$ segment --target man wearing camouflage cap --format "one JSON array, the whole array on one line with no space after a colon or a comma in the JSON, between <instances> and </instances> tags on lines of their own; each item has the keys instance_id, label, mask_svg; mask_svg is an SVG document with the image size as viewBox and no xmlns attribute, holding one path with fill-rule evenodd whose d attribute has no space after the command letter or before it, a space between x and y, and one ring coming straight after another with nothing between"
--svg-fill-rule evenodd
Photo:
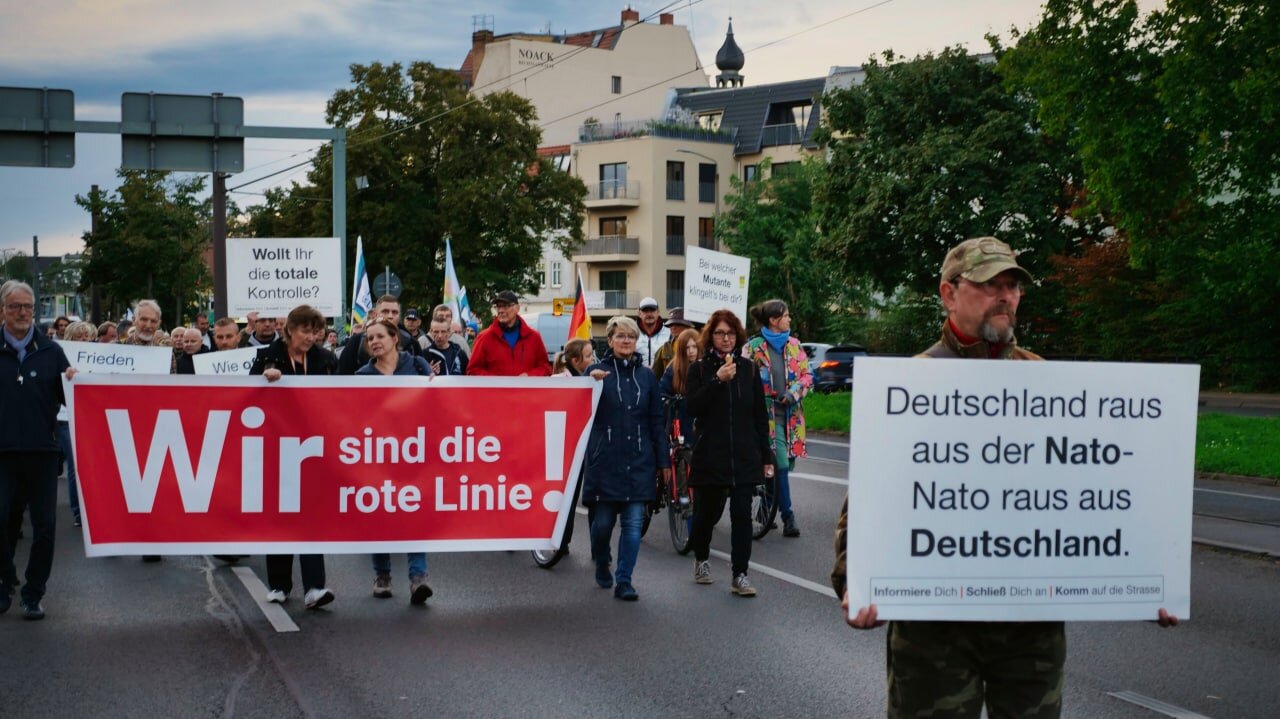
<instances>
[{"instance_id":1,"label":"man wearing camouflage cap","mask_svg":"<svg viewBox=\"0 0 1280 719\"><path fill-rule=\"evenodd\" d=\"M978 717L986 704L988 716L1045 719L1061 717L1065 653L1064 622L982 622L891 621L888 632L888 716L894 718L919 717ZM916 357L1021 360L1043 359L1015 344L1016 312L1031 273L1019 266L1010 246L992 236L965 240L948 251L941 270L939 292L947 313L940 340ZM835 531L836 560L830 578L847 618L846 559L848 502L847 498ZM873 606L863 607L849 623L856 628L871 629L882 625ZM1176 626L1178 619L1161 609L1157 620L1162 626Z\"/></svg>"}]
</instances>

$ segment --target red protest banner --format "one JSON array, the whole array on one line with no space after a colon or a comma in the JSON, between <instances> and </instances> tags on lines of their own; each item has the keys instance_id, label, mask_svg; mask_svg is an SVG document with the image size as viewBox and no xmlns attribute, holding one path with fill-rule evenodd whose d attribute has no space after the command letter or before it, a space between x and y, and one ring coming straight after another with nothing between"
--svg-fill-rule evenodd
<instances>
[{"instance_id":1,"label":"red protest banner","mask_svg":"<svg viewBox=\"0 0 1280 719\"><path fill-rule=\"evenodd\" d=\"M230 553L329 553L533 549L558 547L587 444L600 384L587 378L347 377L288 377L270 385L261 377L81 375L66 384L87 555Z\"/></svg>"}]
</instances>

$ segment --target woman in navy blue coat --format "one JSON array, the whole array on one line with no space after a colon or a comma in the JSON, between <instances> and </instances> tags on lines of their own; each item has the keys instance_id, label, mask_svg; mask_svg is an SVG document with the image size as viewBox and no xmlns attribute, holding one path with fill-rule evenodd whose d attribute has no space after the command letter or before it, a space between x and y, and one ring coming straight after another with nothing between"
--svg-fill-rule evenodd
<instances>
[{"instance_id":1,"label":"woman in navy blue coat","mask_svg":"<svg viewBox=\"0 0 1280 719\"><path fill-rule=\"evenodd\" d=\"M611 354L609 358L588 368L587 374L598 377L604 384L589 441L582 496L584 503L594 508L591 526L592 548L596 564L596 582L603 588L614 587L614 597L632 602L639 597L632 585L632 572L637 559L646 503L656 500L656 471L671 471L658 379L634 354L640 330L633 319L620 316L610 320L606 330ZM621 521L616 574L611 572L610 546L614 524Z\"/></svg>"}]
</instances>

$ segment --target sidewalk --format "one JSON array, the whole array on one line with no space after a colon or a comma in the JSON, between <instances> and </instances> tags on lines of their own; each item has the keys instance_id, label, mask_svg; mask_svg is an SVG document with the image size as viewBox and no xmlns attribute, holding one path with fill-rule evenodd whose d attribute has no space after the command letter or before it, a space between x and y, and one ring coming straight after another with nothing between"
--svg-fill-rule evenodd
<instances>
[{"instance_id":1,"label":"sidewalk","mask_svg":"<svg viewBox=\"0 0 1280 719\"><path fill-rule=\"evenodd\" d=\"M1211 409L1215 408L1234 409L1273 410L1280 413L1280 394L1239 393L1208 391L1202 391L1199 396L1201 408Z\"/></svg>"}]
</instances>

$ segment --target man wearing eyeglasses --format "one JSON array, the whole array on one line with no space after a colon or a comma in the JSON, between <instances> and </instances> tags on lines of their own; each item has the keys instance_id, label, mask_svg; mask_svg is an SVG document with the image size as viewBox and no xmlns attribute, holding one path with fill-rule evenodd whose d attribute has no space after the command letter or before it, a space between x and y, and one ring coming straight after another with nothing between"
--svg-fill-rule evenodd
<instances>
[{"instance_id":1,"label":"man wearing eyeglasses","mask_svg":"<svg viewBox=\"0 0 1280 719\"><path fill-rule=\"evenodd\" d=\"M490 326L478 335L472 351L472 355L466 371L468 375L509 376L549 376L551 370L542 336L519 317L519 296L510 289L497 293L492 302L494 318Z\"/></svg>"},{"instance_id":2,"label":"man wearing eyeglasses","mask_svg":"<svg viewBox=\"0 0 1280 719\"><path fill-rule=\"evenodd\" d=\"M0 435L0 518L8 518L16 496L25 495L30 512L33 538L20 599L25 619L38 620L45 616L41 603L53 562L58 470L61 450L54 434L59 406L65 403L61 379L63 373L70 380L75 374L60 346L34 329L34 293L27 283L9 281L0 287L0 306L3 312L3 325L0 329ZM10 609L18 580L14 560L14 546L7 532L0 532L0 614Z\"/></svg>"},{"instance_id":3,"label":"man wearing eyeglasses","mask_svg":"<svg viewBox=\"0 0 1280 719\"><path fill-rule=\"evenodd\" d=\"M889 717L942 716L978 716L985 702L988 715L1051 719L1061 716L1066 651L1064 622L981 622L893 621L888 629L888 713ZM947 313L940 340L917 357L1014 360L1042 360L1037 355L1016 345L1016 314L1026 283L1033 281L1029 272L1018 265L1015 253L1006 243L991 237L964 240L948 252L942 266L939 293ZM846 539L848 499L837 523L835 539L836 561L831 574L832 586L846 603L843 610L848 617L846 586ZM880 626L875 605L861 608L849 624L862 630ZM1157 620L1161 626L1175 626L1179 620L1161 608Z\"/></svg>"}]
</instances>

